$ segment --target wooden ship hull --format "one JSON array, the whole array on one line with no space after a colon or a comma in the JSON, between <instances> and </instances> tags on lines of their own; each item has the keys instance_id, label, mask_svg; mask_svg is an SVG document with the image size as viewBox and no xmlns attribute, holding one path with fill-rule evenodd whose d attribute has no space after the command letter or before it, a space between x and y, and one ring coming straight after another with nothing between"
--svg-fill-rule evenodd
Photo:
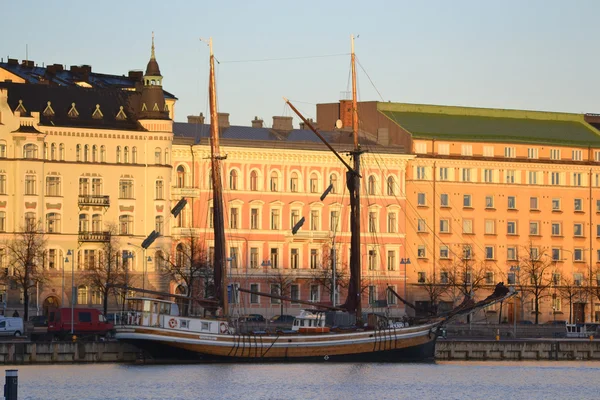
<instances>
[{"instance_id":1,"label":"wooden ship hull","mask_svg":"<svg viewBox=\"0 0 600 400\"><path fill-rule=\"evenodd\" d=\"M143 350L156 360L191 360L213 362L302 362L310 361L345 362L400 362L433 360L435 354L436 330L439 323L405 328L390 328L347 333L335 333L311 335L294 335L216 334L201 334L157 327L137 326L118 326L116 335L117 339L131 343Z\"/></svg>"}]
</instances>

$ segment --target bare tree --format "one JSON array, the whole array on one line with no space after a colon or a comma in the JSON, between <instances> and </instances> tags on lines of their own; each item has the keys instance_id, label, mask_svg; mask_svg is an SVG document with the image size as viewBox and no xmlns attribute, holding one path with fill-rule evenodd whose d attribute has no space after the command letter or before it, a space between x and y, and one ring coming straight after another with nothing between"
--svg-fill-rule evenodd
<instances>
[{"instance_id":1,"label":"bare tree","mask_svg":"<svg viewBox=\"0 0 600 400\"><path fill-rule=\"evenodd\" d=\"M474 297L476 292L485 286L487 272L489 272L487 265L470 258L464 258L456 262L451 265L450 268L441 270L447 274L448 278L448 285L454 293L454 297L470 297ZM452 300L457 300L456 298Z\"/></svg>"},{"instance_id":2,"label":"bare tree","mask_svg":"<svg viewBox=\"0 0 600 400\"><path fill-rule=\"evenodd\" d=\"M182 237L176 245L174 254L169 254L166 252L163 260L161 260L164 267L163 273L170 279L175 282L184 284L186 291L185 295L189 298L188 303L188 313L193 312L194 299L209 298L214 295L213 269L211 265L212 260L209 260L203 242L198 238L190 235L186 237Z\"/></svg>"},{"instance_id":3,"label":"bare tree","mask_svg":"<svg viewBox=\"0 0 600 400\"><path fill-rule=\"evenodd\" d=\"M321 286L328 294L333 303L334 280L333 275L332 256L330 248L326 244L323 248L321 264L321 268L310 269L311 280ZM347 265L339 262L339 257L336 255L335 285L343 288L347 288L349 283L347 270L348 271ZM361 294L365 289L366 288L361 288Z\"/></svg>"},{"instance_id":4,"label":"bare tree","mask_svg":"<svg viewBox=\"0 0 600 400\"><path fill-rule=\"evenodd\" d=\"M296 282L296 278L285 273L278 268L275 273L270 274L267 281L270 285L272 294L274 294L285 297L290 297L291 286ZM283 315L283 302L281 299L277 299L280 305L280 314ZM273 293L273 289L277 290L277 292Z\"/></svg>"},{"instance_id":5,"label":"bare tree","mask_svg":"<svg viewBox=\"0 0 600 400\"><path fill-rule=\"evenodd\" d=\"M573 279L569 278L555 276L553 279L553 285L559 293L562 299L568 300L569 306L569 323L572 323L572 319L573 303L576 298L581 296L583 290L585 290L581 285L577 285Z\"/></svg>"},{"instance_id":6,"label":"bare tree","mask_svg":"<svg viewBox=\"0 0 600 400\"><path fill-rule=\"evenodd\" d=\"M539 304L541 299L549 295L547 290L553 284L551 273L554 268L554 264L550 257L547 256L544 250L531 246L523 246L520 253L523 254L519 259L519 266L521 281L519 285L522 291L532 295L534 302L535 325L539 323Z\"/></svg>"},{"instance_id":7,"label":"bare tree","mask_svg":"<svg viewBox=\"0 0 600 400\"><path fill-rule=\"evenodd\" d=\"M428 297L429 302L430 306L430 312L437 315L438 309L438 305L441 298L449 289L449 281L445 279L445 282L434 282L433 277L427 276L426 281L417 285L425 291Z\"/></svg>"},{"instance_id":8,"label":"bare tree","mask_svg":"<svg viewBox=\"0 0 600 400\"><path fill-rule=\"evenodd\" d=\"M111 293L116 295L118 290L115 286L125 285L129 286L132 277L126 272L127 260L123 261L123 255L120 249L118 238L116 237L117 227L113 224L109 224L107 227L108 236L102 246L97 261L87 266L87 270L85 271L84 280L92 287L101 292L103 301L103 312L106 316L108 309L108 300Z\"/></svg>"},{"instance_id":9,"label":"bare tree","mask_svg":"<svg viewBox=\"0 0 600 400\"><path fill-rule=\"evenodd\" d=\"M33 224L29 224L20 228L20 232L14 234L14 239L7 241L4 246L7 252L7 256L9 261L9 267L5 270L0 271L1 276L5 281L12 280L23 293L23 316L24 320L28 320L30 298L29 291L37 285L42 284L47 280L47 275L44 268L45 256L46 239L40 228L40 222Z\"/></svg>"}]
</instances>

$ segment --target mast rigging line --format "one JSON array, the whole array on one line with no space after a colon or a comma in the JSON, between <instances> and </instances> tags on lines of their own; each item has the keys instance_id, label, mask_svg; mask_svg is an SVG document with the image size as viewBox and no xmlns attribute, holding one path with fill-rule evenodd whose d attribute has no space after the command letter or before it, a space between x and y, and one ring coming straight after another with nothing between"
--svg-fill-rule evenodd
<instances>
[{"instance_id":1,"label":"mast rigging line","mask_svg":"<svg viewBox=\"0 0 600 400\"><path fill-rule=\"evenodd\" d=\"M344 56L348 56L350 53L338 53L336 54L317 55L307 56L286 57L276 58L255 59L237 60L228 60L219 62L219 64L246 63L257 62L283 61L290 60L308 59L323 58Z\"/></svg>"}]
</instances>

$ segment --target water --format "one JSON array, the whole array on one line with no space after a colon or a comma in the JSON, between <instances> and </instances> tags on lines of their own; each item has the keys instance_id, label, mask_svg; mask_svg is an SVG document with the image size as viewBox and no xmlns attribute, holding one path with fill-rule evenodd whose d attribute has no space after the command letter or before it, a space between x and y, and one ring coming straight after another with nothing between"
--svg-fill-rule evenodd
<instances>
[{"instance_id":1,"label":"water","mask_svg":"<svg viewBox=\"0 0 600 400\"><path fill-rule=\"evenodd\" d=\"M91 400L120 399L299 399L431 399L442 400L465 399L571 399L598 398L600 389L600 362L441 362L436 364L256 364L231 365L225 364L146 366L109 364L79 365L18 366L19 374L19 399L87 399Z\"/></svg>"}]
</instances>

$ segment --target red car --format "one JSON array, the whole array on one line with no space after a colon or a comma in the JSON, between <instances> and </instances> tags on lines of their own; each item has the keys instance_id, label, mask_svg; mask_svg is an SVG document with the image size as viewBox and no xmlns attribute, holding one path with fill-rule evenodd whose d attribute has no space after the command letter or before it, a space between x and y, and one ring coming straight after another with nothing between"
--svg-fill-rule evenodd
<instances>
[{"instance_id":1,"label":"red car","mask_svg":"<svg viewBox=\"0 0 600 400\"><path fill-rule=\"evenodd\" d=\"M73 322L71 322L71 308L61 308L59 309L50 310L48 317L48 333L60 337L65 337L71 333L71 328L75 336L97 335L105 336L114 328L113 324L108 322L103 314L98 310L94 308L73 308Z\"/></svg>"}]
</instances>

